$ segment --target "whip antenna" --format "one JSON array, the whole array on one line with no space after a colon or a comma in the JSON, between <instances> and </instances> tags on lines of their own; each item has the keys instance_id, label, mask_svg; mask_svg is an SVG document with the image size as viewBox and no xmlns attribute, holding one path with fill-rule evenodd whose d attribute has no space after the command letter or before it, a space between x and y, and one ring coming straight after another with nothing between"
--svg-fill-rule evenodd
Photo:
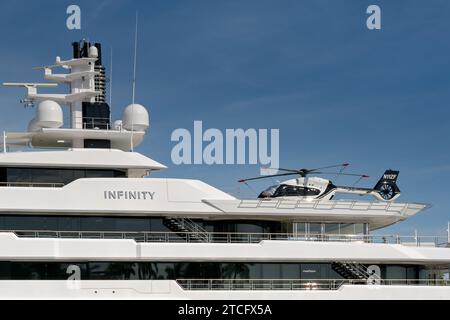
<instances>
[{"instance_id":1,"label":"whip antenna","mask_svg":"<svg viewBox=\"0 0 450 320\"><path fill-rule=\"evenodd\" d=\"M132 103L134 106L135 100L136 80L137 59L137 55L138 37L138 12L136 12L136 17L135 36L134 55L134 60L133 79L133 86L132 91L133 89L132 96Z\"/></svg>"},{"instance_id":2,"label":"whip antenna","mask_svg":"<svg viewBox=\"0 0 450 320\"><path fill-rule=\"evenodd\" d=\"M111 110L112 108L112 101L113 83L113 50L111 46L110 55L110 84L109 99L109 103Z\"/></svg>"},{"instance_id":3,"label":"whip antenna","mask_svg":"<svg viewBox=\"0 0 450 320\"><path fill-rule=\"evenodd\" d=\"M133 72L132 93L132 115L134 115L135 93L136 89L136 79L137 61L137 57L138 37L138 12L136 12L135 36L134 53L134 61ZM132 128L131 139L131 151L134 152L134 140L133 142L134 134L134 116L132 118L131 130Z\"/></svg>"}]
</instances>

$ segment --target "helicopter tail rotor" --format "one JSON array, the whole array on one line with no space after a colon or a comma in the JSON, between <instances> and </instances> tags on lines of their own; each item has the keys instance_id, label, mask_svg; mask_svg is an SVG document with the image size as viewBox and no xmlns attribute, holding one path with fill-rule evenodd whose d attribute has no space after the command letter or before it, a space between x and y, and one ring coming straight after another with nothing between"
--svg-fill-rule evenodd
<instances>
[{"instance_id":1,"label":"helicopter tail rotor","mask_svg":"<svg viewBox=\"0 0 450 320\"><path fill-rule=\"evenodd\" d=\"M398 197L401 192L397 184L398 177L400 172L392 170L387 170L379 181L375 186L374 191L377 192L379 197L385 201L391 201Z\"/></svg>"}]
</instances>

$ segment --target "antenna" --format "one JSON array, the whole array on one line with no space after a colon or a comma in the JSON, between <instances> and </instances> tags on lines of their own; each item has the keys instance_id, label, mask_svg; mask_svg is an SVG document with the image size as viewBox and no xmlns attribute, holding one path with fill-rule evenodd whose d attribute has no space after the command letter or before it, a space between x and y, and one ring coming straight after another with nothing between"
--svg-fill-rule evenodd
<instances>
[{"instance_id":1,"label":"antenna","mask_svg":"<svg viewBox=\"0 0 450 320\"><path fill-rule=\"evenodd\" d=\"M137 57L138 37L138 12L136 12L136 16L135 35L134 56L133 76L132 93L132 115L134 115L135 94L136 88L136 79L137 61ZM131 133L131 152L134 152L134 140L133 142L134 134L134 119L132 116Z\"/></svg>"},{"instance_id":2,"label":"antenna","mask_svg":"<svg viewBox=\"0 0 450 320\"><path fill-rule=\"evenodd\" d=\"M133 79L133 86L132 91L133 89L132 96L132 104L136 103L135 102L135 96L136 82L136 78L137 60L137 54L138 36L138 12L136 12L136 20L135 37L134 56L134 60Z\"/></svg>"},{"instance_id":3,"label":"antenna","mask_svg":"<svg viewBox=\"0 0 450 320\"><path fill-rule=\"evenodd\" d=\"M111 110L112 108L112 101L113 83L113 49L111 46L110 53L110 86L109 99L109 103Z\"/></svg>"}]
</instances>

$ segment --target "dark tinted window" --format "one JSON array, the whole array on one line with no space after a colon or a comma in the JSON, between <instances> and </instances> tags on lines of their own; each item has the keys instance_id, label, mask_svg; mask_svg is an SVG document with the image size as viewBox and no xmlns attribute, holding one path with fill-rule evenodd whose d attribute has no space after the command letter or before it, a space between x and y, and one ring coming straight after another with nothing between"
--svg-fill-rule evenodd
<instances>
[{"instance_id":1,"label":"dark tinted window","mask_svg":"<svg viewBox=\"0 0 450 320\"><path fill-rule=\"evenodd\" d=\"M19 187L22 184L26 185L27 183L32 184L59 184L66 185L76 180L83 178L110 178L117 177L119 178L126 177L126 172L117 170L103 170L81 169L31 168L0 168L1 174L4 180L0 182L13 184L17 183Z\"/></svg>"},{"instance_id":2,"label":"dark tinted window","mask_svg":"<svg viewBox=\"0 0 450 320\"><path fill-rule=\"evenodd\" d=\"M188 279L287 279L291 280L298 279L342 279L342 276L334 271L331 263L280 263L212 262L84 262L15 262L1 261L0 266L0 280L67 280L71 274L69 267L78 267L80 272L81 280L152 280L157 279L161 280ZM426 279L430 273L429 269L419 273L423 268L419 266L407 266L381 265L382 278L399 280L404 279L415 279L419 276Z\"/></svg>"},{"instance_id":3,"label":"dark tinted window","mask_svg":"<svg viewBox=\"0 0 450 320\"><path fill-rule=\"evenodd\" d=\"M309 196L318 196L320 194L320 190L316 189L307 188L306 191L306 195Z\"/></svg>"},{"instance_id":4,"label":"dark tinted window","mask_svg":"<svg viewBox=\"0 0 450 320\"><path fill-rule=\"evenodd\" d=\"M107 140L85 140L84 143L84 147L87 149L111 149L111 141Z\"/></svg>"},{"instance_id":5,"label":"dark tinted window","mask_svg":"<svg viewBox=\"0 0 450 320\"><path fill-rule=\"evenodd\" d=\"M275 193L275 197L283 197L288 196L286 197L293 196L316 196L320 194L320 190L302 187L300 186L295 186L281 185Z\"/></svg>"}]
</instances>

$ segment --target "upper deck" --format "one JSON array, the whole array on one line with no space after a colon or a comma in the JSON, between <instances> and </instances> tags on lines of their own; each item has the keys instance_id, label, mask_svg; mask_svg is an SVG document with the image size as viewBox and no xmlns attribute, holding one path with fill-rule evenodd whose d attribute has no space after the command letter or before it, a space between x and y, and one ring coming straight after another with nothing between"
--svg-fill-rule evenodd
<instances>
[{"instance_id":1,"label":"upper deck","mask_svg":"<svg viewBox=\"0 0 450 320\"><path fill-rule=\"evenodd\" d=\"M0 153L0 167L47 168L77 168L128 169L163 170L167 167L139 153L110 149L67 149L69 150L53 151L25 152Z\"/></svg>"}]
</instances>

